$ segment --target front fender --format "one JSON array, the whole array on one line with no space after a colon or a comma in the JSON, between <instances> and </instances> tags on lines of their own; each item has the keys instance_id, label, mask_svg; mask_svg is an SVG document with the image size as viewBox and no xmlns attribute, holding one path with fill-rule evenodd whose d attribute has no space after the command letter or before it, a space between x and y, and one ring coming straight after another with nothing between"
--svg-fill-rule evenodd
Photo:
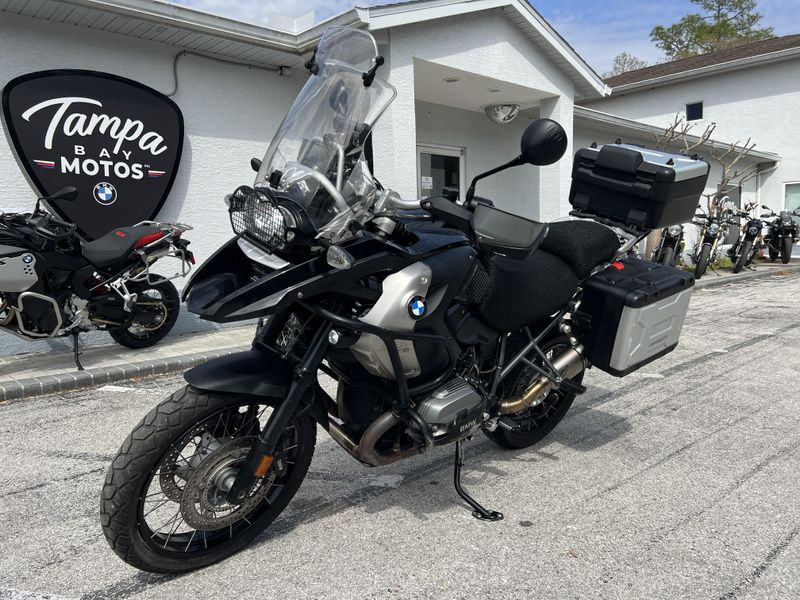
<instances>
[{"instance_id":1,"label":"front fender","mask_svg":"<svg viewBox=\"0 0 800 600\"><path fill-rule=\"evenodd\" d=\"M264 398L280 402L286 397L293 378L293 370L290 364L273 353L262 350L253 349L216 358L191 369L184 374L184 378L189 385L203 391L247 396L257 398ZM311 417L324 426L328 424L328 417L324 402L318 393L310 393L304 402Z\"/></svg>"}]
</instances>

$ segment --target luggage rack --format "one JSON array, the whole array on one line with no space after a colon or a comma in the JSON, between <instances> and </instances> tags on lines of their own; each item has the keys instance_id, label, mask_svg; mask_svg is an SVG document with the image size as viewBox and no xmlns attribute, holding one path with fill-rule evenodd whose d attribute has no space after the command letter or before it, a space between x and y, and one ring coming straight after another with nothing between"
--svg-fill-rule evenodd
<instances>
[{"instance_id":1,"label":"luggage rack","mask_svg":"<svg viewBox=\"0 0 800 600\"><path fill-rule=\"evenodd\" d=\"M627 240L620 248L616 256L617 258L626 256L633 247L648 236L651 230L643 230L635 226L627 224L623 222L598 215L594 213L578 209L574 209L568 214L577 218L582 219L591 220L607 226L614 230L620 238ZM607 264L599 266L595 271L596 272L605 268Z\"/></svg>"}]
</instances>

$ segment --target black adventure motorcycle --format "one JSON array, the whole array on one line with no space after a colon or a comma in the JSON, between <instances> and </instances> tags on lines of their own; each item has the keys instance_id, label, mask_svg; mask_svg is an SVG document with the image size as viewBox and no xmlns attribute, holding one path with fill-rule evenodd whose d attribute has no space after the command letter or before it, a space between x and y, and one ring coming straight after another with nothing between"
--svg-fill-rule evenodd
<instances>
[{"instance_id":1,"label":"black adventure motorcycle","mask_svg":"<svg viewBox=\"0 0 800 600\"><path fill-rule=\"evenodd\" d=\"M545 224L504 212L474 193L478 179L521 164L547 165L559 160L568 145L563 128L547 118L534 121L523 134L520 157L474 178L462 204L440 197L410 202L379 186L369 172L362 150L374 123L395 96L394 88L375 76L383 61L369 32L330 27L307 65L312 74L282 123L259 167L254 188L241 187L227 198L234 237L197 270L186 291L187 307L202 318L221 323L268 316L248 351L218 359L186 372L187 385L152 410L128 437L110 467L102 493L101 521L107 540L122 560L147 571L177 573L203 567L237 552L275 520L299 488L311 463L318 423L342 448L366 466L386 465L453 442L456 450L454 478L457 491L479 519L498 520L502 514L482 507L461 486L462 442L480 430L503 448L524 448L539 441L555 427L584 388L582 378L590 363L620 377L675 348L694 282L689 273L624 256L653 228L689 220L708 176L707 162L615 144L577 152L570 198L579 219ZM320 371L339 385L335 397L327 395L317 379Z\"/></svg>"},{"instance_id":2,"label":"black adventure motorcycle","mask_svg":"<svg viewBox=\"0 0 800 600\"><path fill-rule=\"evenodd\" d=\"M80 333L97 329L107 330L115 341L130 348L144 348L156 344L171 330L178 316L180 297L170 279L150 273L151 265L165 257L176 257L182 262L180 276L188 273L195 260L182 234L191 228L185 225L147 222L129 227L119 227L93 241L83 243L76 233L76 225L59 219L42 207L41 201L52 203L73 201L77 196L76 188L68 187L49 197L37 199L33 213L4 213L0 215L0 329L30 340L73 336L75 362L79 369L78 337Z\"/></svg>"},{"instance_id":3,"label":"black adventure motorcycle","mask_svg":"<svg viewBox=\"0 0 800 600\"><path fill-rule=\"evenodd\" d=\"M782 263L786 264L790 261L793 247L800 237L797 224L793 217L800 217L800 206L792 211L785 210L777 214L766 205L761 205L765 212L760 216L764 219L774 219L769 223L767 233L764 239L770 259L774 261L780 258Z\"/></svg>"},{"instance_id":4,"label":"black adventure motorcycle","mask_svg":"<svg viewBox=\"0 0 800 600\"><path fill-rule=\"evenodd\" d=\"M651 261L668 266L675 267L684 247L684 228L682 224L676 224L662 229L661 240L651 256Z\"/></svg>"}]
</instances>

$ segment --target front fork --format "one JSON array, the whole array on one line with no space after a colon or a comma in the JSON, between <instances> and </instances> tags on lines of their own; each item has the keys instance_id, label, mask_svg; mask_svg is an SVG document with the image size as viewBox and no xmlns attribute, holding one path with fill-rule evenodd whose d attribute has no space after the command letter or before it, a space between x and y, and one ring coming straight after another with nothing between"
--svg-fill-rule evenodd
<instances>
[{"instance_id":1,"label":"front fork","mask_svg":"<svg viewBox=\"0 0 800 600\"><path fill-rule=\"evenodd\" d=\"M266 475L272 464L279 440L303 398L316 379L318 368L330 347L329 336L332 326L331 322L325 321L314 337L307 351L295 369L292 381L285 399L280 403L271 415L265 427L259 434L255 444L239 471L236 479L228 493L226 498L229 503L239 505L246 499L256 480Z\"/></svg>"}]
</instances>

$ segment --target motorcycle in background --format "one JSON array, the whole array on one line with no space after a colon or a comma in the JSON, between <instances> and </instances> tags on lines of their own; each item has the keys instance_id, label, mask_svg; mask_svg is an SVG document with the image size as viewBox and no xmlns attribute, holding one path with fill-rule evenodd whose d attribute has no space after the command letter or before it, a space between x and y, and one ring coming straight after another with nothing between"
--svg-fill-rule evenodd
<instances>
[{"instance_id":1,"label":"motorcycle in background","mask_svg":"<svg viewBox=\"0 0 800 600\"><path fill-rule=\"evenodd\" d=\"M768 231L764 238L764 241L768 250L769 256L772 261L776 260L780 257L783 264L787 264L791 260L792 248L797 242L799 237L797 223L793 218L794 215L800 217L800 206L792 211L785 210L777 214L765 204L760 207L766 211L760 216L765 219L774 218L768 225Z\"/></svg>"},{"instance_id":2,"label":"motorcycle in background","mask_svg":"<svg viewBox=\"0 0 800 600\"><path fill-rule=\"evenodd\" d=\"M178 318L180 297L171 279L187 275L195 261L187 240L181 236L192 227L175 223L143 222L133 226L117 228L95 240L84 242L76 235L76 225L57 218L41 206L42 200L50 203L74 201L78 193L74 187L68 187L47 198L39 198L32 213L0 213L0 329L29 340L72 336L76 366L82 370L78 350L78 334L91 330L106 330L117 343L132 348L152 347L169 333ZM170 278L151 273L153 264L168 256L180 260L180 271Z\"/></svg>"},{"instance_id":3,"label":"motorcycle in background","mask_svg":"<svg viewBox=\"0 0 800 600\"><path fill-rule=\"evenodd\" d=\"M659 245L653 252L651 257L651 261L668 266L675 267L680 256L684 245L684 228L682 224L676 224L663 229L661 233L661 241Z\"/></svg>"},{"instance_id":4,"label":"motorcycle in background","mask_svg":"<svg viewBox=\"0 0 800 600\"><path fill-rule=\"evenodd\" d=\"M716 261L720 244L725 238L729 230L732 211L729 207L730 200L726 196L719 200L713 199L708 201L709 209L707 213L699 213L694 216L702 220L691 222L699 228L698 239L693 250L692 259L695 265L694 275L697 280L705 274L708 267Z\"/></svg>"},{"instance_id":5,"label":"motorcycle in background","mask_svg":"<svg viewBox=\"0 0 800 600\"><path fill-rule=\"evenodd\" d=\"M729 250L728 254L733 263L733 273L738 273L751 264L756 255L757 250L761 245L762 231L764 224L759 218L751 217L751 213L757 206L757 202L751 202L746 205L743 210L733 212L732 219L748 219L745 225L741 230L740 235Z\"/></svg>"}]
</instances>

